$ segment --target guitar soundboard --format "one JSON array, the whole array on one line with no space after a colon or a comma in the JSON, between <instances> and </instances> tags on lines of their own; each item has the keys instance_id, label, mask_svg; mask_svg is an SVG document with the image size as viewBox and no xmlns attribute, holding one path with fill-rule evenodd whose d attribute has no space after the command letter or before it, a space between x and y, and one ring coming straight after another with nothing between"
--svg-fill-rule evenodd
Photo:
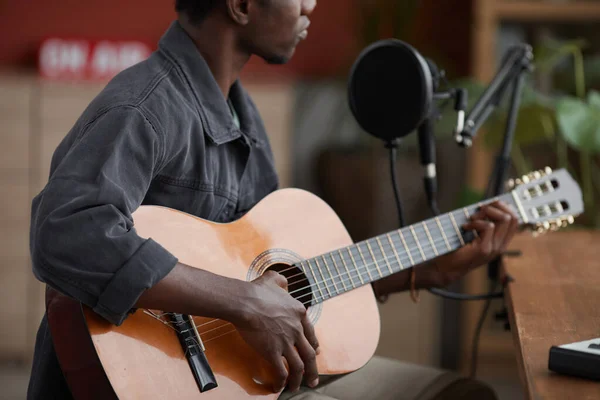
<instances>
[{"instance_id":1,"label":"guitar soundboard","mask_svg":"<svg viewBox=\"0 0 600 400\"><path fill-rule=\"evenodd\" d=\"M555 372L595 380L600 380L600 338L594 339L557 346L552 346L549 355L549 369Z\"/></svg>"}]
</instances>

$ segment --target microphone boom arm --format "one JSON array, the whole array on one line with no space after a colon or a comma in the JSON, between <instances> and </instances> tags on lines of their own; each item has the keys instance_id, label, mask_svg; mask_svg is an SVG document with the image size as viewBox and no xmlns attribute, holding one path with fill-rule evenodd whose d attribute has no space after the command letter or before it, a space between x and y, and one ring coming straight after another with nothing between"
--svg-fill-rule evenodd
<instances>
[{"instance_id":1,"label":"microphone boom arm","mask_svg":"<svg viewBox=\"0 0 600 400\"><path fill-rule=\"evenodd\" d=\"M456 132L455 139L462 147L471 147L473 139L479 129L486 121L497 106L498 106L511 83L515 83L521 81L522 75L526 72L530 72L533 68L532 64L533 56L531 46L525 44L521 44L513 47L508 53L498 72L477 102L467 116L463 129ZM520 92L515 95L513 92L513 101L520 96ZM522 89L522 84L517 84L515 88ZM510 112L516 111L517 108L511 106Z\"/></svg>"}]
</instances>

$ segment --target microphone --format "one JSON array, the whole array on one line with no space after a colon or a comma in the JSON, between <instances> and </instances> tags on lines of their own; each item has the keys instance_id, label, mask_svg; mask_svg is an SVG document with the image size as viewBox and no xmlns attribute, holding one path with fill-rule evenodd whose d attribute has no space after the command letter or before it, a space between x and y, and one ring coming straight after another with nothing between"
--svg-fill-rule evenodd
<instances>
[{"instance_id":1,"label":"microphone","mask_svg":"<svg viewBox=\"0 0 600 400\"><path fill-rule=\"evenodd\" d=\"M421 164L423 169L423 179L425 192L432 212L436 215L440 213L436 202L437 186L436 155L436 151L434 129L434 125L438 112L436 106L432 105L427 116L418 128L418 139ZM427 65L432 77L432 87L434 93L438 90L441 74L436 64L431 59L426 59Z\"/></svg>"},{"instance_id":2,"label":"microphone","mask_svg":"<svg viewBox=\"0 0 600 400\"><path fill-rule=\"evenodd\" d=\"M417 130L425 190L430 207L435 214L439 213L435 199L437 188L434 126L439 112L433 100L455 99L455 108L458 113L457 131L462 131L464 123L464 110L466 106L466 90L454 89L438 93L439 86L444 74L433 61L425 58L409 44L396 39L387 39L375 42L364 49L355 62L351 70L348 88L348 93L350 108L357 122L368 133L386 142L386 147L396 147L399 139Z\"/></svg>"},{"instance_id":3,"label":"microphone","mask_svg":"<svg viewBox=\"0 0 600 400\"><path fill-rule=\"evenodd\" d=\"M430 117L425 119L418 129L418 136L420 157L423 170L423 177L424 187L430 207L435 215L439 214L436 201L437 187L436 154L435 140L433 129L434 120Z\"/></svg>"},{"instance_id":4,"label":"microphone","mask_svg":"<svg viewBox=\"0 0 600 400\"><path fill-rule=\"evenodd\" d=\"M433 77L427 62L413 47L397 39L387 39L375 42L364 49L358 57L351 69L348 87L349 106L358 124L368 133L390 144L400 138L407 136L418 128L429 114L433 100L434 86Z\"/></svg>"}]
</instances>

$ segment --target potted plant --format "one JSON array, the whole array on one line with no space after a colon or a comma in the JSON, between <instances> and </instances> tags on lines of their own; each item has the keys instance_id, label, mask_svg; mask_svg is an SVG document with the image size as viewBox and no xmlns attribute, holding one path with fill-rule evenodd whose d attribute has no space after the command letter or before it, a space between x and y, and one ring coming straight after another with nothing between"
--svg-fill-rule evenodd
<instances>
[{"instance_id":1,"label":"potted plant","mask_svg":"<svg viewBox=\"0 0 600 400\"><path fill-rule=\"evenodd\" d=\"M585 64L595 66L600 60L596 58L584 59L583 51L586 45L584 40L562 41L546 41L536 49L535 66L540 73L547 74L561 85L554 88L553 94L544 94L534 88L533 78L526 85L518 116L512 154L513 171L519 176L548 165L567 169L581 183L586 211L584 215L577 220L579 225L600 228L600 213L595 200L600 192L600 169L597 156L600 152L600 93L594 90L588 90L587 85L596 81L598 77L586 72ZM506 108L502 107L485 123L484 143L489 150L494 151L498 150L502 141L507 113ZM479 83L468 79L454 83L458 86L463 85L468 86L471 102L474 103L485 88ZM565 76L570 76L571 80L565 80Z\"/></svg>"}]
</instances>

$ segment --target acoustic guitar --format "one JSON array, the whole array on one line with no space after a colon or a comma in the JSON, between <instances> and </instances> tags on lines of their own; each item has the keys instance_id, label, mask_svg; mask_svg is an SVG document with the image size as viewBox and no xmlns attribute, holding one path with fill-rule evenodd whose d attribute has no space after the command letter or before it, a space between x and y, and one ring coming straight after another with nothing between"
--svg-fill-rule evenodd
<instances>
[{"instance_id":1,"label":"acoustic guitar","mask_svg":"<svg viewBox=\"0 0 600 400\"><path fill-rule=\"evenodd\" d=\"M354 244L340 219L324 201L307 192L295 189L283 189L270 194L241 219L227 224L213 223L172 209L155 206L141 206L134 214L135 229L143 237L151 237L175 255L182 263L235 279L251 281L268 270L275 270L286 276L289 282L289 293L306 306L320 343L321 353L316 357L320 375L345 374L361 368L374 355L380 332L378 309L370 283L394 273L458 249L474 238L474 232L463 232L460 227L483 203L473 205ZM78 399L248 399L252 398L275 399L280 395L272 392L273 375L269 365L241 338L234 326L226 321L163 312L156 310L137 310L120 326L114 326L78 302L49 289L46 300L49 324L61 367L74 397ZM512 182L517 185L498 199L510 205L518 216L521 226L539 233L567 226L583 209L580 187L565 170L552 171L546 168Z\"/></svg>"}]
</instances>

